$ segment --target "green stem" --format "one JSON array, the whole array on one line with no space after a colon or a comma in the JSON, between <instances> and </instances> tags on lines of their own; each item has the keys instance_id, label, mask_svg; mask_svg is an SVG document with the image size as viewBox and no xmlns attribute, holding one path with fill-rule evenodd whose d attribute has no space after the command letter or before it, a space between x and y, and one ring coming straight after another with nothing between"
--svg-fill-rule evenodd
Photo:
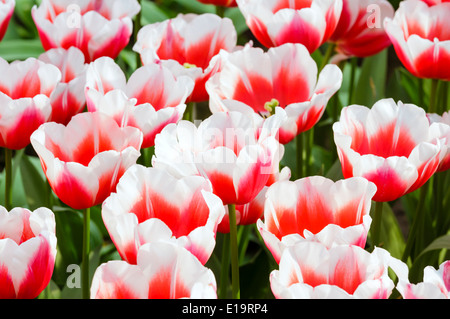
<instances>
[{"instance_id":1,"label":"green stem","mask_svg":"<svg viewBox=\"0 0 450 319\"><path fill-rule=\"evenodd\" d=\"M351 105L353 101L354 83L355 83L357 64L357 59L358 58L354 57L352 58L351 59L351 71L349 88L348 99L348 105Z\"/></svg>"},{"instance_id":2,"label":"green stem","mask_svg":"<svg viewBox=\"0 0 450 319\"><path fill-rule=\"evenodd\" d=\"M154 146L152 146L141 150L141 152L143 156L143 162L144 166L149 167L153 166L152 165L152 158L154 154Z\"/></svg>"},{"instance_id":3,"label":"green stem","mask_svg":"<svg viewBox=\"0 0 450 319\"><path fill-rule=\"evenodd\" d=\"M303 172L304 161L303 160L303 147L304 149L303 142L303 134L305 133L301 133L296 136L296 147L297 167L297 178L301 178L304 177Z\"/></svg>"},{"instance_id":4,"label":"green stem","mask_svg":"<svg viewBox=\"0 0 450 319\"><path fill-rule=\"evenodd\" d=\"M239 261L238 250L237 235L236 212L235 205L233 204L228 205L229 211L230 236L231 260L232 282L232 299L240 299L240 293L239 270Z\"/></svg>"},{"instance_id":5,"label":"green stem","mask_svg":"<svg viewBox=\"0 0 450 319\"><path fill-rule=\"evenodd\" d=\"M418 86L418 93L419 105L424 106L425 106L424 91L424 80L422 78L418 78L419 85Z\"/></svg>"},{"instance_id":6,"label":"green stem","mask_svg":"<svg viewBox=\"0 0 450 319\"><path fill-rule=\"evenodd\" d=\"M423 222L423 216L424 218L423 210L429 184L427 181L420 189L419 201L416 210L412 225L409 231L407 240L405 248L403 253L402 260L405 263L411 255L412 249L417 238L418 234L418 230Z\"/></svg>"},{"instance_id":7,"label":"green stem","mask_svg":"<svg viewBox=\"0 0 450 319\"><path fill-rule=\"evenodd\" d=\"M436 106L437 94L437 90L439 82L440 81L436 79L432 79L431 86L430 98L429 105L428 113L436 113Z\"/></svg>"},{"instance_id":8,"label":"green stem","mask_svg":"<svg viewBox=\"0 0 450 319\"><path fill-rule=\"evenodd\" d=\"M82 295L83 299L90 299L89 272L89 265L90 243L90 208L87 208L84 213L83 226L83 235L82 258Z\"/></svg>"},{"instance_id":9,"label":"green stem","mask_svg":"<svg viewBox=\"0 0 450 319\"><path fill-rule=\"evenodd\" d=\"M313 126L307 133L306 137L307 137L306 147L305 154L305 176L310 176L311 174L311 160L312 152L314 141L314 132L315 128Z\"/></svg>"},{"instance_id":10,"label":"green stem","mask_svg":"<svg viewBox=\"0 0 450 319\"><path fill-rule=\"evenodd\" d=\"M228 234L223 234L222 260L221 271L220 284L219 295L219 299L227 299L228 286L229 280L229 276L230 254L230 235Z\"/></svg>"},{"instance_id":11,"label":"green stem","mask_svg":"<svg viewBox=\"0 0 450 319\"><path fill-rule=\"evenodd\" d=\"M11 210L12 206L12 150L7 148L5 148L5 207L8 211Z\"/></svg>"},{"instance_id":12,"label":"green stem","mask_svg":"<svg viewBox=\"0 0 450 319\"><path fill-rule=\"evenodd\" d=\"M384 202L377 202L379 201L375 202L375 209L373 219L373 223L371 227L371 234L373 247L376 247L380 245L380 236L381 228L382 214Z\"/></svg>"},{"instance_id":13,"label":"green stem","mask_svg":"<svg viewBox=\"0 0 450 319\"><path fill-rule=\"evenodd\" d=\"M185 120L193 122L194 120L194 114L195 102L188 102L186 108L183 118L183 120Z\"/></svg>"},{"instance_id":14,"label":"green stem","mask_svg":"<svg viewBox=\"0 0 450 319\"><path fill-rule=\"evenodd\" d=\"M48 209L53 210L53 204L52 193L52 189L48 181L47 180L46 186L46 190L47 202L46 204Z\"/></svg>"},{"instance_id":15,"label":"green stem","mask_svg":"<svg viewBox=\"0 0 450 319\"><path fill-rule=\"evenodd\" d=\"M224 6L217 5L216 8L216 15L217 15L222 18L225 17L225 13L226 7Z\"/></svg>"},{"instance_id":16,"label":"green stem","mask_svg":"<svg viewBox=\"0 0 450 319\"><path fill-rule=\"evenodd\" d=\"M438 114L442 115L446 110L448 101L448 82L446 81L441 81L440 84L441 84L440 89L440 97L439 102L440 102L437 109Z\"/></svg>"},{"instance_id":17,"label":"green stem","mask_svg":"<svg viewBox=\"0 0 450 319\"><path fill-rule=\"evenodd\" d=\"M321 65L319 71L320 72L328 63L335 50L336 45L333 43L329 43L329 44L326 51L324 56L323 57Z\"/></svg>"},{"instance_id":18,"label":"green stem","mask_svg":"<svg viewBox=\"0 0 450 319\"><path fill-rule=\"evenodd\" d=\"M251 230L250 225L248 225L242 226L242 224L238 232L239 255L239 261L241 264L244 260L249 241L249 237Z\"/></svg>"}]
</instances>

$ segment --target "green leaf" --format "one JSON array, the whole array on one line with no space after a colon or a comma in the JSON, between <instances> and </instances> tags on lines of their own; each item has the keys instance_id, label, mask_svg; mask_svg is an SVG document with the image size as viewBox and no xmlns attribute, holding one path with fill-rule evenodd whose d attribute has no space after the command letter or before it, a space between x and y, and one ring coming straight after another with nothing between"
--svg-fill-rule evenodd
<instances>
[{"instance_id":1,"label":"green leaf","mask_svg":"<svg viewBox=\"0 0 450 319\"><path fill-rule=\"evenodd\" d=\"M23 155L20 164L20 169L22 180L23 185L25 185L25 193L26 199L28 206L31 210L41 207L46 206L47 202L47 197L50 190L46 180L46 178L42 170L39 158L33 156Z\"/></svg>"},{"instance_id":2,"label":"green leaf","mask_svg":"<svg viewBox=\"0 0 450 319\"><path fill-rule=\"evenodd\" d=\"M21 39L5 39L0 42L0 57L10 62L17 60L25 60L30 57L34 57L37 58L44 50L39 39L33 39L29 40Z\"/></svg>"},{"instance_id":3,"label":"green leaf","mask_svg":"<svg viewBox=\"0 0 450 319\"><path fill-rule=\"evenodd\" d=\"M91 283L96 270L100 264L100 254L101 248L99 247L90 252L89 257L89 282ZM82 291L81 287L70 287L66 284L64 284L61 290L61 299L82 299ZM73 266L78 266L79 272L76 274L81 274L81 265L79 264ZM70 272L66 272L66 280L71 274ZM80 283L81 285L81 278L78 278Z\"/></svg>"},{"instance_id":4,"label":"green leaf","mask_svg":"<svg viewBox=\"0 0 450 319\"><path fill-rule=\"evenodd\" d=\"M180 10L180 11L199 14L208 13L216 13L216 9L214 5L206 4L204 4L198 1L186 0L175 0L172 2L174 2L180 5L184 10Z\"/></svg>"},{"instance_id":5,"label":"green leaf","mask_svg":"<svg viewBox=\"0 0 450 319\"><path fill-rule=\"evenodd\" d=\"M281 167L289 167L291 171L291 175L294 176L298 176L297 171L297 162L296 141L295 137L292 141L285 145L284 146L284 153L283 157L280 162Z\"/></svg>"},{"instance_id":6,"label":"green leaf","mask_svg":"<svg viewBox=\"0 0 450 319\"><path fill-rule=\"evenodd\" d=\"M82 260L83 213L79 211L66 207L54 206L53 209L55 214L56 224L57 247L58 253L54 276L57 283L61 284L65 282L67 276L66 271L68 265L73 264L80 264ZM91 212L90 233L90 247L91 251L95 250L102 246L103 242L103 236L102 232L95 221L97 217L93 217L95 212Z\"/></svg>"},{"instance_id":7,"label":"green leaf","mask_svg":"<svg viewBox=\"0 0 450 319\"><path fill-rule=\"evenodd\" d=\"M380 237L381 247L389 252L393 257L401 259L403 252L405 248L405 240L397 219L394 212L388 202L384 202L383 205L382 217ZM372 204L371 209L371 216L373 216L373 212L376 205ZM370 231L369 236L370 238Z\"/></svg>"},{"instance_id":8,"label":"green leaf","mask_svg":"<svg viewBox=\"0 0 450 319\"><path fill-rule=\"evenodd\" d=\"M12 203L13 207L19 207L28 208L25 198L25 192L24 187L19 169L21 160L25 150L21 150L15 151L12 160ZM4 206L5 194L5 172L3 169L0 175L0 203Z\"/></svg>"},{"instance_id":9,"label":"green leaf","mask_svg":"<svg viewBox=\"0 0 450 319\"><path fill-rule=\"evenodd\" d=\"M16 3L14 13L14 17L13 21L9 21L14 23L14 27L21 38L35 38L37 35L37 30L33 19L32 18L31 11L32 7L36 4L36 0L16 0Z\"/></svg>"},{"instance_id":10,"label":"green leaf","mask_svg":"<svg viewBox=\"0 0 450 319\"><path fill-rule=\"evenodd\" d=\"M370 57L364 58L361 68L361 72L359 76L358 81L354 90L352 104L358 104L371 107L374 103L380 99L385 98L385 91L387 68L387 50L383 50L382 52Z\"/></svg>"},{"instance_id":11,"label":"green leaf","mask_svg":"<svg viewBox=\"0 0 450 319\"><path fill-rule=\"evenodd\" d=\"M161 5L157 5L155 2L151 1L142 1L141 12L142 16L141 17L141 21L143 26L145 25L163 21L171 18L176 14L173 12L171 12L162 6Z\"/></svg>"},{"instance_id":12,"label":"green leaf","mask_svg":"<svg viewBox=\"0 0 450 319\"><path fill-rule=\"evenodd\" d=\"M450 234L448 234L437 238L430 244L419 254L418 258L430 251L444 249L450 249Z\"/></svg>"},{"instance_id":13,"label":"green leaf","mask_svg":"<svg viewBox=\"0 0 450 319\"><path fill-rule=\"evenodd\" d=\"M273 295L270 289L270 283L269 281L270 273L273 269L269 258L273 258L264 253L263 249L260 248L253 261L248 263L240 268L240 280L241 298L246 299L251 299L255 298L260 299L272 299Z\"/></svg>"},{"instance_id":14,"label":"green leaf","mask_svg":"<svg viewBox=\"0 0 450 319\"><path fill-rule=\"evenodd\" d=\"M339 159L337 159L333 164L326 174L325 177L330 179L336 182L337 181L344 178L343 176L341 163Z\"/></svg>"}]
</instances>

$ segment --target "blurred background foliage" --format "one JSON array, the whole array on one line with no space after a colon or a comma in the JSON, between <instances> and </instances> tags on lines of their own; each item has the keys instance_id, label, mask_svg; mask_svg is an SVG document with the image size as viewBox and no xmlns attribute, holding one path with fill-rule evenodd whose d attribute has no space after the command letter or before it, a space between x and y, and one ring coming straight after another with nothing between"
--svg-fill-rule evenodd
<instances>
[{"instance_id":1,"label":"blurred background foliage","mask_svg":"<svg viewBox=\"0 0 450 319\"><path fill-rule=\"evenodd\" d=\"M331 127L343 106L354 104L371 106L379 99L388 97L407 103L412 103L427 108L431 81L416 78L403 68L391 46L377 55L363 59L352 58L340 64L344 74L343 86L330 101L322 120L311 130L303 135L313 146L306 173L310 175L322 175L335 180L343 178L333 139ZM35 153L30 146L14 153L13 166L13 205L33 209L51 204L56 215L56 233L58 240L58 253L53 278L48 288L41 294L39 298L81 298L81 289L69 288L66 284L71 273L69 265L81 263L82 214L67 207L52 194ZM449 259L450 237L449 233L450 223L450 175L443 171L438 178L430 180L431 191L426 194L425 219L419 225L423 237L413 246L413 254L408 261L411 271L411 282L422 281L423 267L430 265L436 267L444 260ZM239 236L247 240L240 240L241 298L273 298L269 283L269 273L278 266L267 249L254 225L239 226ZM5 37L0 43L0 56L8 61L23 60L29 57L38 57L43 51L31 14L31 7L40 4L40 0L16 0L16 7ZM383 248L401 260L407 236L413 221L419 197L419 190L392 202L384 204L383 213L382 238ZM178 13L216 13L216 7L191 0L142 0L141 26L175 17ZM101 206L96 206L91 211L91 277L100 263L120 258L101 220ZM251 35L239 8L225 8L223 14L232 20L238 33L238 44L242 45L252 40L254 46L259 46L258 41ZM135 39L131 39L130 44L116 60L128 76L137 68L136 53L131 50ZM295 141L285 146L285 155L281 165L291 167L292 179L298 178ZM216 249L207 265L215 272L219 287L223 235L218 233ZM448 85L441 82L440 99L447 110ZM321 66L327 43L313 54L313 58ZM198 106L198 117L204 118L209 115L208 103L202 103ZM0 189L4 189L4 177L0 173ZM391 0L394 8L398 8L400 0ZM0 191L0 202L5 195Z\"/></svg>"}]
</instances>

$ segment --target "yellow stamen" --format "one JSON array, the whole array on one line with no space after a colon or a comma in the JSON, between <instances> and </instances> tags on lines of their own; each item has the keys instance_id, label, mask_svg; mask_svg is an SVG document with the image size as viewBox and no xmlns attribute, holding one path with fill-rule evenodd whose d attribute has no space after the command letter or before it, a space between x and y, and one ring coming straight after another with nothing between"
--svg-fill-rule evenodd
<instances>
[{"instance_id":1,"label":"yellow stamen","mask_svg":"<svg viewBox=\"0 0 450 319\"><path fill-rule=\"evenodd\" d=\"M264 105L264 109L270 113L272 116L275 112L275 108L280 105L278 100L274 98L272 100L265 103Z\"/></svg>"},{"instance_id":2,"label":"yellow stamen","mask_svg":"<svg viewBox=\"0 0 450 319\"><path fill-rule=\"evenodd\" d=\"M183 64L184 67L188 69L192 68L196 68L197 66L195 64L191 64L186 62L186 63Z\"/></svg>"}]
</instances>

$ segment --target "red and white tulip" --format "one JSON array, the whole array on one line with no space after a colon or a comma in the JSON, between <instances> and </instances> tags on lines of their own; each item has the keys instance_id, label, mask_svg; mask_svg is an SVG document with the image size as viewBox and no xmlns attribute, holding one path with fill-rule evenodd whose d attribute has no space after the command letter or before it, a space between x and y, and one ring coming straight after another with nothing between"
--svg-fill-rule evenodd
<instances>
[{"instance_id":1,"label":"red and white tulip","mask_svg":"<svg viewBox=\"0 0 450 319\"><path fill-rule=\"evenodd\" d=\"M402 1L393 19L386 18L385 23L385 29L392 42L398 57L406 69L413 75L420 78L427 78L438 79L450 81L450 27L448 23L448 17L450 14L450 3L447 2L429 6L425 2L417 0L409 0L407 1Z\"/></svg>"},{"instance_id":2,"label":"red and white tulip","mask_svg":"<svg viewBox=\"0 0 450 319\"><path fill-rule=\"evenodd\" d=\"M53 212L46 208L38 208L32 212L24 208L14 208L8 212L5 208L0 206L0 299L32 299L37 297L45 288L49 283L53 273L57 251L56 249L57 239L55 235L55 218Z\"/></svg>"},{"instance_id":3,"label":"red and white tulip","mask_svg":"<svg viewBox=\"0 0 450 319\"><path fill-rule=\"evenodd\" d=\"M404 299L450 299L450 259L440 264L437 270L432 266L425 266L423 273L423 281L418 283L410 283L407 277L402 276L397 285L397 289Z\"/></svg>"},{"instance_id":4,"label":"red and white tulip","mask_svg":"<svg viewBox=\"0 0 450 319\"><path fill-rule=\"evenodd\" d=\"M0 3L0 40L2 40L7 30L9 23L10 20L14 12L15 6L15 0L1 0Z\"/></svg>"},{"instance_id":5,"label":"red and white tulip","mask_svg":"<svg viewBox=\"0 0 450 319\"><path fill-rule=\"evenodd\" d=\"M264 206L267 192L270 186L277 181L285 181L289 180L291 176L291 172L289 167L284 167L279 172L274 178L273 180L269 180L267 184L253 200L246 204L236 206L236 218L239 222L238 224L242 225L246 225L255 224L261 218L263 218L264 212ZM227 232L229 226L229 222L227 214L218 229L222 232Z\"/></svg>"},{"instance_id":6,"label":"red and white tulip","mask_svg":"<svg viewBox=\"0 0 450 319\"><path fill-rule=\"evenodd\" d=\"M276 262L278 263L285 248L291 246L300 241L317 241L323 243L327 248L340 244L355 245L365 248L367 234L372 221L370 215L371 200L376 191L375 185L363 178L355 177L335 182L322 176L312 176L293 181L284 181L276 182L267 189L264 207L264 217L257 222L258 229L266 245L271 252Z\"/></svg>"},{"instance_id":7,"label":"red and white tulip","mask_svg":"<svg viewBox=\"0 0 450 319\"><path fill-rule=\"evenodd\" d=\"M274 296L279 299L387 299L391 294L395 286L388 273L389 267L396 272L404 265L401 261L394 258L385 249L377 248L371 253L361 247L353 245L339 245L329 248L318 242L300 242L285 249L279 264L279 270L274 270L270 275L270 284Z\"/></svg>"},{"instance_id":8,"label":"red and white tulip","mask_svg":"<svg viewBox=\"0 0 450 319\"><path fill-rule=\"evenodd\" d=\"M48 50L39 56L39 60L55 65L61 72L61 81L57 85L54 91L50 96L52 108L52 112L49 121L63 124L67 124L73 116L83 111L85 106L86 101L84 93L84 89L86 81L86 71L87 65L83 54L77 47L70 47L69 49L57 48Z\"/></svg>"},{"instance_id":9,"label":"red and white tulip","mask_svg":"<svg viewBox=\"0 0 450 319\"><path fill-rule=\"evenodd\" d=\"M255 113L261 122L272 114L276 106L284 109L287 117L280 127L279 140L282 144L286 144L292 140L299 134L312 128L320 119L330 98L335 94L342 84L342 71L335 65L327 65L319 74L317 65L303 45L299 44L285 44L265 51L260 48L247 46L232 53L221 52L221 59L222 68L206 82L206 88L210 98L210 108L213 113L227 111L238 111L248 114Z\"/></svg>"},{"instance_id":10,"label":"red and white tulip","mask_svg":"<svg viewBox=\"0 0 450 319\"><path fill-rule=\"evenodd\" d=\"M99 111L107 114L115 118L119 125L136 127L144 133L142 148L154 146L154 138L168 123L176 123L182 119L186 106L185 101L194 89L194 81L188 76L175 76L170 70L159 63L148 64L139 68L133 72L127 81L125 74L112 58L102 57L91 63L87 71L86 88L87 108L89 112Z\"/></svg>"},{"instance_id":11,"label":"red and white tulip","mask_svg":"<svg viewBox=\"0 0 450 319\"><path fill-rule=\"evenodd\" d=\"M212 194L210 183L204 178L200 176L189 176L177 178L160 169L138 165L133 165L124 174L118 183L116 192L112 193L104 202L102 206L102 216L106 227L122 259L135 265L139 248L147 242L167 241L172 242L185 248L198 258L202 264L206 263L213 252L217 228L225 212L222 202L216 195Z\"/></svg>"},{"instance_id":12,"label":"red and white tulip","mask_svg":"<svg viewBox=\"0 0 450 319\"><path fill-rule=\"evenodd\" d=\"M347 57L367 57L378 53L391 45L391 41L385 31L383 22L386 17L393 18L394 14L394 9L390 2L386 0L343 0L343 7L338 24L329 41L335 44L337 52Z\"/></svg>"},{"instance_id":13,"label":"red and white tulip","mask_svg":"<svg viewBox=\"0 0 450 319\"><path fill-rule=\"evenodd\" d=\"M49 183L55 194L62 202L75 209L86 209L101 203L114 191L120 178L126 170L135 163L140 154L140 147L142 143L143 136L141 131L132 127L120 127L114 119L102 113L83 112L74 116L66 126L53 122L43 124L31 135L31 143L40 159L42 167Z\"/></svg>"},{"instance_id":14,"label":"red and white tulip","mask_svg":"<svg viewBox=\"0 0 450 319\"><path fill-rule=\"evenodd\" d=\"M273 47L288 43L300 43L306 46L310 53L314 52L318 48L327 41L336 28L342 9L342 0L310 0L306 1L294 0L236 0L239 7L246 20L248 26L252 33L263 46L268 47Z\"/></svg>"},{"instance_id":15,"label":"red and white tulip","mask_svg":"<svg viewBox=\"0 0 450 319\"><path fill-rule=\"evenodd\" d=\"M168 125L156 138L153 166L164 168L176 176L198 175L207 177L213 185L213 192L221 198L225 205L232 204L240 205L248 203L254 199L278 170L278 166L285 148L277 142L276 137L278 129L276 122L280 122L284 118L281 114L271 117L271 123L262 128L255 126L251 117L239 112L220 112L212 115L205 120L197 127L190 121L180 121L177 125L173 124Z\"/></svg>"},{"instance_id":16,"label":"red and white tulip","mask_svg":"<svg viewBox=\"0 0 450 319\"><path fill-rule=\"evenodd\" d=\"M30 142L30 135L42 124L48 121L52 113L51 97L61 78L61 73L57 67L53 65L45 63L34 58L29 58L24 61L16 61L9 63L5 60L0 58L0 95L0 103L2 106L0 112L0 146L5 148L17 150L26 147Z\"/></svg>"},{"instance_id":17,"label":"red and white tulip","mask_svg":"<svg viewBox=\"0 0 450 319\"><path fill-rule=\"evenodd\" d=\"M141 9L138 1L134 0L88 0L75 3L71 0L43 0L39 6L34 6L31 11L33 19L35 23L44 49L61 48L67 49L72 46L79 48L84 53L86 62L90 62L102 56L117 57L122 50L127 46L133 30L133 23L132 19Z\"/></svg>"},{"instance_id":18,"label":"red and white tulip","mask_svg":"<svg viewBox=\"0 0 450 319\"><path fill-rule=\"evenodd\" d=\"M195 82L194 90L187 102L200 102L208 100L208 95L205 89L205 83L220 67L217 56L221 50L230 51L235 50L237 39L237 34L232 21L227 18L221 18L214 14L179 14L177 17L160 22L147 25L140 30L133 50L139 53L144 65L151 64L157 61L168 67L177 75L189 75Z\"/></svg>"},{"instance_id":19,"label":"red and white tulip","mask_svg":"<svg viewBox=\"0 0 450 319\"><path fill-rule=\"evenodd\" d=\"M344 177L361 176L374 183L378 188L373 200L385 202L394 200L421 187L437 170L447 151L446 147L441 137L446 125L437 123L430 124L425 111L421 108L412 104L395 103L393 99L382 99L374 104L372 108L358 105L353 105L346 107L342 110L340 120L333 125L334 137L342 167Z\"/></svg>"},{"instance_id":20,"label":"red and white tulip","mask_svg":"<svg viewBox=\"0 0 450 319\"><path fill-rule=\"evenodd\" d=\"M439 134L443 140L447 149L447 152L445 156L441 161L437 170L438 172L445 171L450 169L450 150L449 152L450 144L450 110L441 115L435 114L427 114L431 124L432 123L441 123L440 127L442 134Z\"/></svg>"},{"instance_id":21,"label":"red and white tulip","mask_svg":"<svg viewBox=\"0 0 450 319\"><path fill-rule=\"evenodd\" d=\"M217 299L217 293L216 280L212 271L201 264L195 256L182 247L168 243L156 242L158 243L148 243L140 247L137 257L137 264L130 264L124 261L113 260L99 266L95 272L91 287L91 299L178 299L182 298L203 299Z\"/></svg>"}]
</instances>

